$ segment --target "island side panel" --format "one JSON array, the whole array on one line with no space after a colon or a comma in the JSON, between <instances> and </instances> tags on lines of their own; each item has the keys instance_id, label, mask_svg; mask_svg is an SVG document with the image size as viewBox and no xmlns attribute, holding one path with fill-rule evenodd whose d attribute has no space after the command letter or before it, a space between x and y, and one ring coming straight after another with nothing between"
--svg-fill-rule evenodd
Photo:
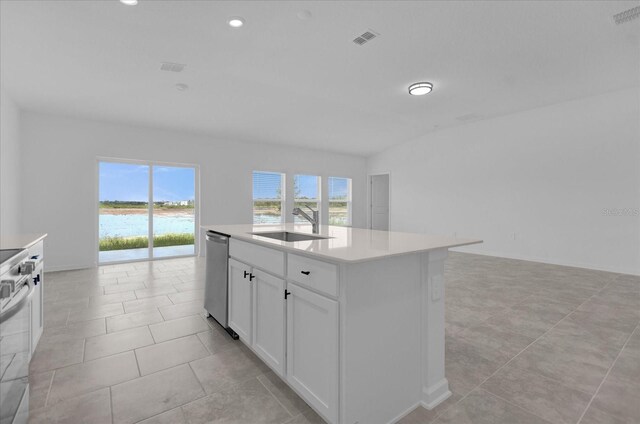
<instances>
[{"instance_id":1,"label":"island side panel","mask_svg":"<svg viewBox=\"0 0 640 424\"><path fill-rule=\"evenodd\" d=\"M342 363L341 424L383 424L394 422L421 403L421 332L422 255L415 253L367 262L343 265L341 272L341 335Z\"/></svg>"},{"instance_id":2,"label":"island side panel","mask_svg":"<svg viewBox=\"0 0 640 424\"><path fill-rule=\"evenodd\" d=\"M438 249L421 254L421 326L422 344L421 348L422 380L422 403L425 408L432 409L445 400L451 395L445 375L445 325L444 278L444 264L448 254L448 249Z\"/></svg>"}]
</instances>

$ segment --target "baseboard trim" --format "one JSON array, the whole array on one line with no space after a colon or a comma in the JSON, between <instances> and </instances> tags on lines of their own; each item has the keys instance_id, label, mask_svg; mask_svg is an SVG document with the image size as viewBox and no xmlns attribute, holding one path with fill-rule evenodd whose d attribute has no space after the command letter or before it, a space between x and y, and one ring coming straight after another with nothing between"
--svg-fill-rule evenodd
<instances>
[{"instance_id":1,"label":"baseboard trim","mask_svg":"<svg viewBox=\"0 0 640 424\"><path fill-rule=\"evenodd\" d=\"M48 265L46 261L46 256L45 258L45 271L52 272L69 271L80 270L85 269L96 268L96 265L85 265L87 264L79 265L80 264L72 265L62 265L52 266Z\"/></svg>"},{"instance_id":2,"label":"baseboard trim","mask_svg":"<svg viewBox=\"0 0 640 424\"><path fill-rule=\"evenodd\" d=\"M448 385L448 381L445 377L441 381L427 389L428 388L423 388L423 398L421 403L426 409L431 410L450 397L452 393L449 389Z\"/></svg>"},{"instance_id":3,"label":"baseboard trim","mask_svg":"<svg viewBox=\"0 0 640 424\"><path fill-rule=\"evenodd\" d=\"M624 274L636 276L640 276L640 270L633 270L622 268L601 267L579 263L560 261L555 261L543 258L532 256L508 254L507 253L487 251L475 251L470 248L452 248L451 251L458 253L472 254L476 255L518 260L568 267L607 272L619 274Z\"/></svg>"},{"instance_id":4,"label":"baseboard trim","mask_svg":"<svg viewBox=\"0 0 640 424\"><path fill-rule=\"evenodd\" d=\"M388 424L394 424L401 420L403 418L408 415L412 412L418 407L422 405L422 403L421 402L417 402L412 406L402 412L391 420L390 420Z\"/></svg>"}]
</instances>

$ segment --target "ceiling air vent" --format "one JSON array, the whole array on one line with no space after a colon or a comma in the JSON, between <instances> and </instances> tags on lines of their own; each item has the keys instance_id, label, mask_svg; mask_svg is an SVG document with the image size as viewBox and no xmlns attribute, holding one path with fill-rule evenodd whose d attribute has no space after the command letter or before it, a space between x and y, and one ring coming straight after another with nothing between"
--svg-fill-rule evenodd
<instances>
[{"instance_id":1,"label":"ceiling air vent","mask_svg":"<svg viewBox=\"0 0 640 424\"><path fill-rule=\"evenodd\" d=\"M379 34L372 31L373 30L368 30L354 39L353 42L358 45L363 45L379 35Z\"/></svg>"},{"instance_id":2,"label":"ceiling air vent","mask_svg":"<svg viewBox=\"0 0 640 424\"><path fill-rule=\"evenodd\" d=\"M613 16L614 22L618 25L631 21L640 17L640 6L632 8L617 14Z\"/></svg>"},{"instance_id":3,"label":"ceiling air vent","mask_svg":"<svg viewBox=\"0 0 640 424\"><path fill-rule=\"evenodd\" d=\"M182 72L184 69L186 65L184 64L175 63L169 62L163 62L161 65L160 69L163 71L178 72Z\"/></svg>"}]
</instances>

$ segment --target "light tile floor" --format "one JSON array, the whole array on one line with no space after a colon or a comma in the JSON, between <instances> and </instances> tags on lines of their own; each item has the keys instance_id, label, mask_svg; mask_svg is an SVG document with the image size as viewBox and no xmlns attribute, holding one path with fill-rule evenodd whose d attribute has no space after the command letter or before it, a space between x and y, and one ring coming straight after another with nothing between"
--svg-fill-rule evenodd
<instances>
[{"instance_id":1,"label":"light tile floor","mask_svg":"<svg viewBox=\"0 0 640 424\"><path fill-rule=\"evenodd\" d=\"M324 422L249 350L233 340L214 321L204 318L202 304L205 262L199 257L103 266L97 269L48 273L45 282L45 331L31 363L31 423L284 423L293 424ZM447 264L446 370L453 396L434 410L417 409L400 421L404 424L449 423L631 424L640 422L640 277L452 252Z\"/></svg>"}]
</instances>

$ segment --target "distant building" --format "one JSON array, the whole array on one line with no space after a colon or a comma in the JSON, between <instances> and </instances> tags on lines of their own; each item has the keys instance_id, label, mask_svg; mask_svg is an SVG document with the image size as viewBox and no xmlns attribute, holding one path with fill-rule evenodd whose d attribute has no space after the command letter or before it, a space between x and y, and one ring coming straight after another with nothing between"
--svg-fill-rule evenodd
<instances>
[{"instance_id":1,"label":"distant building","mask_svg":"<svg viewBox=\"0 0 640 424\"><path fill-rule=\"evenodd\" d=\"M167 201L163 202L163 206L188 206L193 205L194 202L191 200L184 200L180 201Z\"/></svg>"}]
</instances>

